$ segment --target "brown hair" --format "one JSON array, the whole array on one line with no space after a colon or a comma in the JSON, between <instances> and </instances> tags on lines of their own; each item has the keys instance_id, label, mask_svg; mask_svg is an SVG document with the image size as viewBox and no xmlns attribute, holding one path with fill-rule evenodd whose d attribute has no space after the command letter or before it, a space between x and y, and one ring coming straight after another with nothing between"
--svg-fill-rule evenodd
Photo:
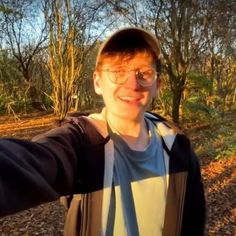
<instances>
[{"instance_id":1,"label":"brown hair","mask_svg":"<svg viewBox=\"0 0 236 236\"><path fill-rule=\"evenodd\" d=\"M159 59L157 58L155 53L149 48L143 48L137 49L131 48L131 50L113 51L105 52L101 53L97 61L97 63L96 70L100 70L103 63L104 59L111 57L116 57L121 58L125 60L128 60L132 58L138 53L146 53L150 55L155 63L156 70L159 74L161 71L161 63Z\"/></svg>"},{"instance_id":2,"label":"brown hair","mask_svg":"<svg viewBox=\"0 0 236 236\"><path fill-rule=\"evenodd\" d=\"M97 71L103 62L104 58L109 57L117 57L115 56L129 58L140 52L146 52L152 56L155 63L157 72L160 73L161 69L160 50L159 44L155 36L149 32L141 28L133 27L128 27L117 31L113 34L106 40L104 42L101 46L98 53L96 61L96 68Z\"/></svg>"}]
</instances>

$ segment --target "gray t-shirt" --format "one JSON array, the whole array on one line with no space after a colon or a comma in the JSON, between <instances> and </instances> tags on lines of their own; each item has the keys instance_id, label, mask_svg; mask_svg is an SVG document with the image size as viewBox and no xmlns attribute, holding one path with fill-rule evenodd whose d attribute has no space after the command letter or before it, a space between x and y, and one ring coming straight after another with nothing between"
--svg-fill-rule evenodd
<instances>
[{"instance_id":1,"label":"gray t-shirt","mask_svg":"<svg viewBox=\"0 0 236 236\"><path fill-rule=\"evenodd\" d=\"M166 190L167 186L166 179L166 171L163 151L160 138L156 131L156 128L152 122L146 119L146 121L150 136L150 141L145 151L138 151L132 150L120 136L110 131L110 136L114 143L115 153L112 191L111 202L109 210L107 231L106 235L123 235L135 236L142 235L161 235L164 222L164 218L166 198Z\"/></svg>"}]
</instances>

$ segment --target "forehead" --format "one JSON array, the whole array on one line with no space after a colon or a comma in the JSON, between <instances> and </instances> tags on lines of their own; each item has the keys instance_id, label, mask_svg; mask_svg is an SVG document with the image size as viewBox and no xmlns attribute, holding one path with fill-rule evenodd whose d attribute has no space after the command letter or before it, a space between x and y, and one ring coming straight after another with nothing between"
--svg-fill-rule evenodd
<instances>
[{"instance_id":1,"label":"forehead","mask_svg":"<svg viewBox=\"0 0 236 236\"><path fill-rule=\"evenodd\" d=\"M102 55L99 62L100 66L107 65L117 65L115 64L122 65L133 64L135 65L140 64L149 65L153 65L154 63L154 57L151 53L147 52L138 52L134 53L124 53L126 54L118 53L110 55Z\"/></svg>"}]
</instances>

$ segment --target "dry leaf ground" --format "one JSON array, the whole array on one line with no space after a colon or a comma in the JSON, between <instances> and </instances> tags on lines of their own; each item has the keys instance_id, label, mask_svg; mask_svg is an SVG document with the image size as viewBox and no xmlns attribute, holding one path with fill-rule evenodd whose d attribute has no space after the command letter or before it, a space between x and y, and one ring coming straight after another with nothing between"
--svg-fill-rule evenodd
<instances>
[{"instance_id":1,"label":"dry leaf ground","mask_svg":"<svg viewBox=\"0 0 236 236\"><path fill-rule=\"evenodd\" d=\"M215 160L206 156L201 156L200 161L202 168L202 172L206 195L207 205L207 216L206 235L213 236L236 236L236 156L235 154L219 160ZM0 219L0 236L34 236L38 235L47 236L58 236L63 235L64 214L65 214L64 208L56 200L56 202L44 204L34 208L9 216ZM54 126L55 118L53 115L47 114L39 114L35 113L16 121L4 116L0 117L0 137L10 137L30 139L34 136L48 130ZM194 141L199 142L199 137L190 132L190 136ZM233 123L232 127L235 133L235 120L233 117L229 122Z\"/></svg>"}]
</instances>

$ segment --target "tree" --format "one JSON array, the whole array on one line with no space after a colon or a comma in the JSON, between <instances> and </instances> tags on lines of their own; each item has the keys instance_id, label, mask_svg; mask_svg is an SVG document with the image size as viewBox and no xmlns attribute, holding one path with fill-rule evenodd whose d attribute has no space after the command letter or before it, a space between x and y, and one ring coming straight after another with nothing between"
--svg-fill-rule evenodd
<instances>
[{"instance_id":1,"label":"tree","mask_svg":"<svg viewBox=\"0 0 236 236\"><path fill-rule=\"evenodd\" d=\"M234 78L235 74L234 70L236 54L236 44L235 46L236 32L235 30L236 26L236 19L235 15L236 7L234 0L230 0L226 2L221 0L219 1L214 1L208 2L206 10L207 11L206 18L206 23L208 27L205 28L205 35L207 42L208 50L205 59L206 63L202 67L211 80L212 81L212 85L209 96L212 100L216 100L212 102L214 108L219 110L223 114L225 109L226 103L233 104L233 93L235 88L234 83L235 83Z\"/></svg>"},{"instance_id":2,"label":"tree","mask_svg":"<svg viewBox=\"0 0 236 236\"><path fill-rule=\"evenodd\" d=\"M128 25L139 26L146 28L153 32L159 40L161 49L163 56L164 68L163 72L168 74L170 87L172 94L172 117L175 122L179 122L181 99L187 83L189 74L194 70L205 66L203 61L207 61L210 53L212 61L211 73L212 85L213 86L213 80L217 80L216 73L216 62L215 57L220 53L226 59L225 54L232 55L235 47L235 37L236 33L235 28L236 22L235 11L236 9L235 0L230 0L226 2L222 0L201 1L173 0L147 0L139 1L129 0L113 1L107 0L107 2L116 14L120 23L121 19L126 20ZM224 78L218 76L218 80ZM222 83L218 81L218 86ZM212 88L211 93L213 93L213 87Z\"/></svg>"},{"instance_id":3,"label":"tree","mask_svg":"<svg viewBox=\"0 0 236 236\"><path fill-rule=\"evenodd\" d=\"M200 6L196 5L193 1L176 1L172 0L167 3L163 1L161 6L165 12L164 14L160 13L158 18L156 18L154 26L155 33L160 42L165 62L165 67L168 73L172 94L173 92L172 109L172 117L175 122L179 122L179 110L182 96L185 86L188 72L190 71L192 64L198 57L204 44L204 41L202 37L202 32L201 17L197 17L197 13L199 10Z\"/></svg>"},{"instance_id":4,"label":"tree","mask_svg":"<svg viewBox=\"0 0 236 236\"><path fill-rule=\"evenodd\" d=\"M1 13L3 18L2 22L3 28L3 40L7 47L9 47L11 53L17 61L19 71L21 72L24 79L28 86L27 90L28 94L31 99L32 106L38 109L41 105L38 98L38 94L39 92L36 87L32 75L31 65L32 65L34 57L40 52L44 45L43 45L47 38L45 34L45 24L38 17L38 11L37 13L38 6L35 2L30 0L24 1L18 0L13 2L1 0Z\"/></svg>"},{"instance_id":5,"label":"tree","mask_svg":"<svg viewBox=\"0 0 236 236\"><path fill-rule=\"evenodd\" d=\"M179 122L179 111L181 100L187 77L187 74L190 70L193 62L198 59L199 55L205 48L205 41L203 35L204 26L202 21L203 17L202 6L199 1L175 0L169 0L165 1L157 0L151 0L137 1L127 0L125 1L108 1L120 15L127 19L129 24L146 28L154 32L160 43L161 50L163 54L164 64L165 70L168 74L172 93L172 117L175 122Z\"/></svg>"},{"instance_id":6,"label":"tree","mask_svg":"<svg viewBox=\"0 0 236 236\"><path fill-rule=\"evenodd\" d=\"M63 119L66 114L71 108L73 100L73 95L78 94L78 90L82 87L77 85L79 81L82 84L81 78L83 78L84 62L88 53L96 44L96 42L99 37L106 28L106 26L97 34L96 30L94 26L100 11L103 7L105 3L95 3L88 1L56 0L54 1L44 1L44 12L46 21L48 26L49 40L49 45L48 49L49 57L49 62L48 66L53 85L53 93L52 97L54 105L54 111L60 120Z\"/></svg>"}]
</instances>

